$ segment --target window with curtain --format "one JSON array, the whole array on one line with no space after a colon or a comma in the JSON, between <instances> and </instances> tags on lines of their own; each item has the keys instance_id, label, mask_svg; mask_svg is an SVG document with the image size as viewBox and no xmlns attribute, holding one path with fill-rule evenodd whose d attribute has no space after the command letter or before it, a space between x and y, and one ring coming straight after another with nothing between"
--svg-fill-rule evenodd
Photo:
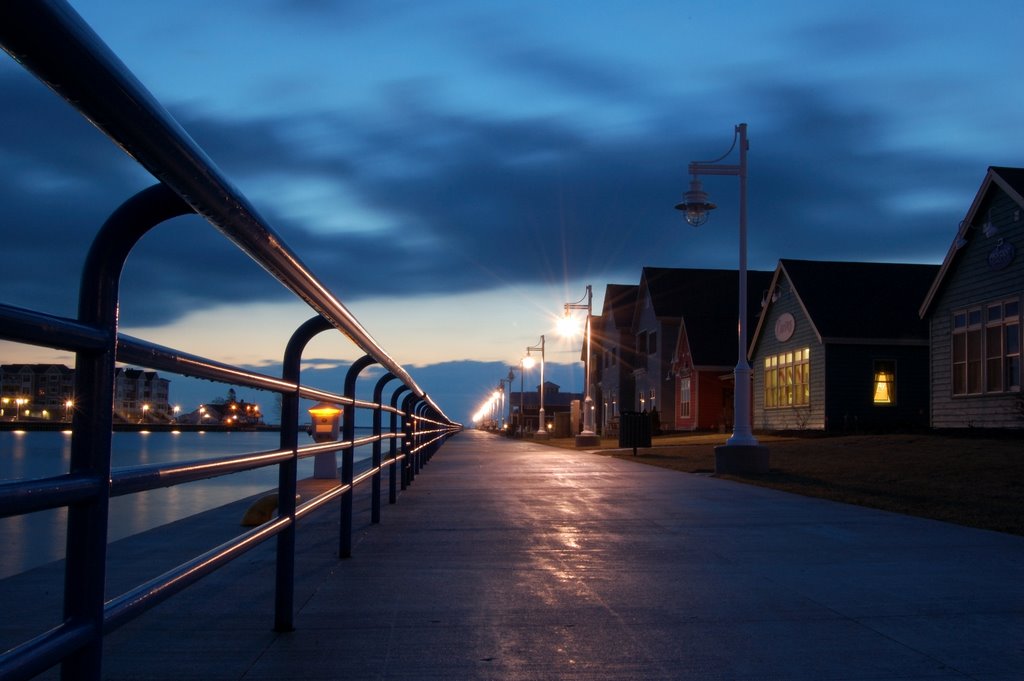
<instances>
[{"instance_id":1,"label":"window with curtain","mask_svg":"<svg viewBox=\"0 0 1024 681\"><path fill-rule=\"evenodd\" d=\"M889 360L877 360L874 362L873 397L873 403L877 405L894 405L896 402L896 362Z\"/></svg>"},{"instance_id":2,"label":"window with curtain","mask_svg":"<svg viewBox=\"0 0 1024 681\"><path fill-rule=\"evenodd\" d=\"M683 418L687 418L691 416L691 377L680 378L680 416Z\"/></svg>"},{"instance_id":3,"label":"window with curtain","mask_svg":"<svg viewBox=\"0 0 1024 681\"><path fill-rule=\"evenodd\" d=\"M1017 300L994 302L954 312L951 349L952 393L957 396L1019 391L1021 378L1020 345L1020 306Z\"/></svg>"}]
</instances>

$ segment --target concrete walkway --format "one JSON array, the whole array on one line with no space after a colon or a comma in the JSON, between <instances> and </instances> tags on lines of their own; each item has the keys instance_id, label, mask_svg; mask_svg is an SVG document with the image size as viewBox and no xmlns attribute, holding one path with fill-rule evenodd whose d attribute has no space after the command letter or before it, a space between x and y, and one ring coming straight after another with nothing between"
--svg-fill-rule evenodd
<instances>
[{"instance_id":1,"label":"concrete walkway","mask_svg":"<svg viewBox=\"0 0 1024 681\"><path fill-rule=\"evenodd\" d=\"M272 632L273 545L264 546L107 638L105 679L301 680L340 679L548 679L953 680L1011 681L1024 678L1024 538L795 496L709 477L674 472L589 453L543 447L470 431L449 440L394 506L385 506L381 525L369 526L365 502L359 499L353 558L336 560L337 510L324 511L300 527L296 631L285 635ZM129 583L142 562L169 560L147 539L125 549L110 580ZM174 530L184 543L212 542L216 521L189 529L187 520Z\"/></svg>"}]
</instances>

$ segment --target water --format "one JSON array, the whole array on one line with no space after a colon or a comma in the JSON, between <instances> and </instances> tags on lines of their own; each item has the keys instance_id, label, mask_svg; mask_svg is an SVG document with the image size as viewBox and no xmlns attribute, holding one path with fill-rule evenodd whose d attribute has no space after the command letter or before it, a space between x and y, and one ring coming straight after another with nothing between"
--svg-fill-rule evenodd
<instances>
[{"instance_id":1,"label":"water","mask_svg":"<svg viewBox=\"0 0 1024 681\"><path fill-rule=\"evenodd\" d=\"M257 470L111 499L108 533L110 542L277 487L278 466L269 466ZM174 462L277 449L280 435L275 432L118 432L113 434L112 464L115 468L140 464ZM0 519L0 578L64 557L66 510L58 509ZM71 434L58 432L0 432L0 480L32 479L66 473L69 467ZM299 478L312 476L313 460L307 459L299 461ZM356 460L369 456L369 449L365 447L356 451Z\"/></svg>"}]
</instances>

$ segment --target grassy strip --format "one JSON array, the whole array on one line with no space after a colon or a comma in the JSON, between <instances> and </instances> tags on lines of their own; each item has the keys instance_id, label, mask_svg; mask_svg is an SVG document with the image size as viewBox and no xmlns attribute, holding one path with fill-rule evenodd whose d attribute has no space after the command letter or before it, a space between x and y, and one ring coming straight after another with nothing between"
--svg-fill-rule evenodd
<instances>
[{"instance_id":1,"label":"grassy strip","mask_svg":"<svg viewBox=\"0 0 1024 681\"><path fill-rule=\"evenodd\" d=\"M1024 536L1024 436L895 434L877 435L792 437L766 436L758 439L770 449L771 472L762 476L719 476L725 478L800 494ZM601 454L691 473L712 473L714 468L714 445L723 444L726 436L656 436L650 449L640 449L635 457L632 450L621 450L615 440L603 440ZM550 444L572 448L573 440L551 440Z\"/></svg>"}]
</instances>

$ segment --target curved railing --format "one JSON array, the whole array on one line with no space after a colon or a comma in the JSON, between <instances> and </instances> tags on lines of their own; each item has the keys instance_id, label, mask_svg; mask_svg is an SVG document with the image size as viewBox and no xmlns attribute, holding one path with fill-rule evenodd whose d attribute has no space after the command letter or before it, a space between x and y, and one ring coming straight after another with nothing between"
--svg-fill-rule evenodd
<instances>
[{"instance_id":1,"label":"curved railing","mask_svg":"<svg viewBox=\"0 0 1024 681\"><path fill-rule=\"evenodd\" d=\"M394 503L399 479L403 489L447 437L461 429L378 344L339 300L318 280L194 142L64 1L0 2L0 46L77 109L159 181L125 202L102 226L84 263L76 319L0 304L0 339L75 352L75 407L72 424L71 461L67 475L0 483L0 518L66 506L67 514L63 623L0 655L0 679L28 679L61 662L62 679L100 679L104 634L117 628L267 539L277 537L275 628L286 631L292 628L296 521L334 499L340 500L342 517L338 556L345 557L351 551L352 490L361 483L371 484L372 522L379 521L382 472L389 471L389 502ZM117 333L120 275L132 246L150 230L173 217L197 213L313 309L314 316L295 331L284 352L282 377L268 376ZM110 460L115 362L273 392L283 396L279 449L175 464L112 469ZM273 519L124 593L104 601L109 498L272 465L278 466L280 508ZM365 355L352 365L340 394L301 384L299 367L303 348L314 335L329 330L339 331ZM303 446L298 445L300 398L346 406L340 439ZM296 506L297 462L305 457L332 456L341 453L340 481L326 491ZM375 364L387 372L376 383L373 400L357 400L354 389L360 370ZM373 435L356 438L355 419L357 411L372 411ZM363 445L374 449L368 468L355 475L352 452ZM398 384L388 398L384 386L394 380Z\"/></svg>"}]
</instances>

